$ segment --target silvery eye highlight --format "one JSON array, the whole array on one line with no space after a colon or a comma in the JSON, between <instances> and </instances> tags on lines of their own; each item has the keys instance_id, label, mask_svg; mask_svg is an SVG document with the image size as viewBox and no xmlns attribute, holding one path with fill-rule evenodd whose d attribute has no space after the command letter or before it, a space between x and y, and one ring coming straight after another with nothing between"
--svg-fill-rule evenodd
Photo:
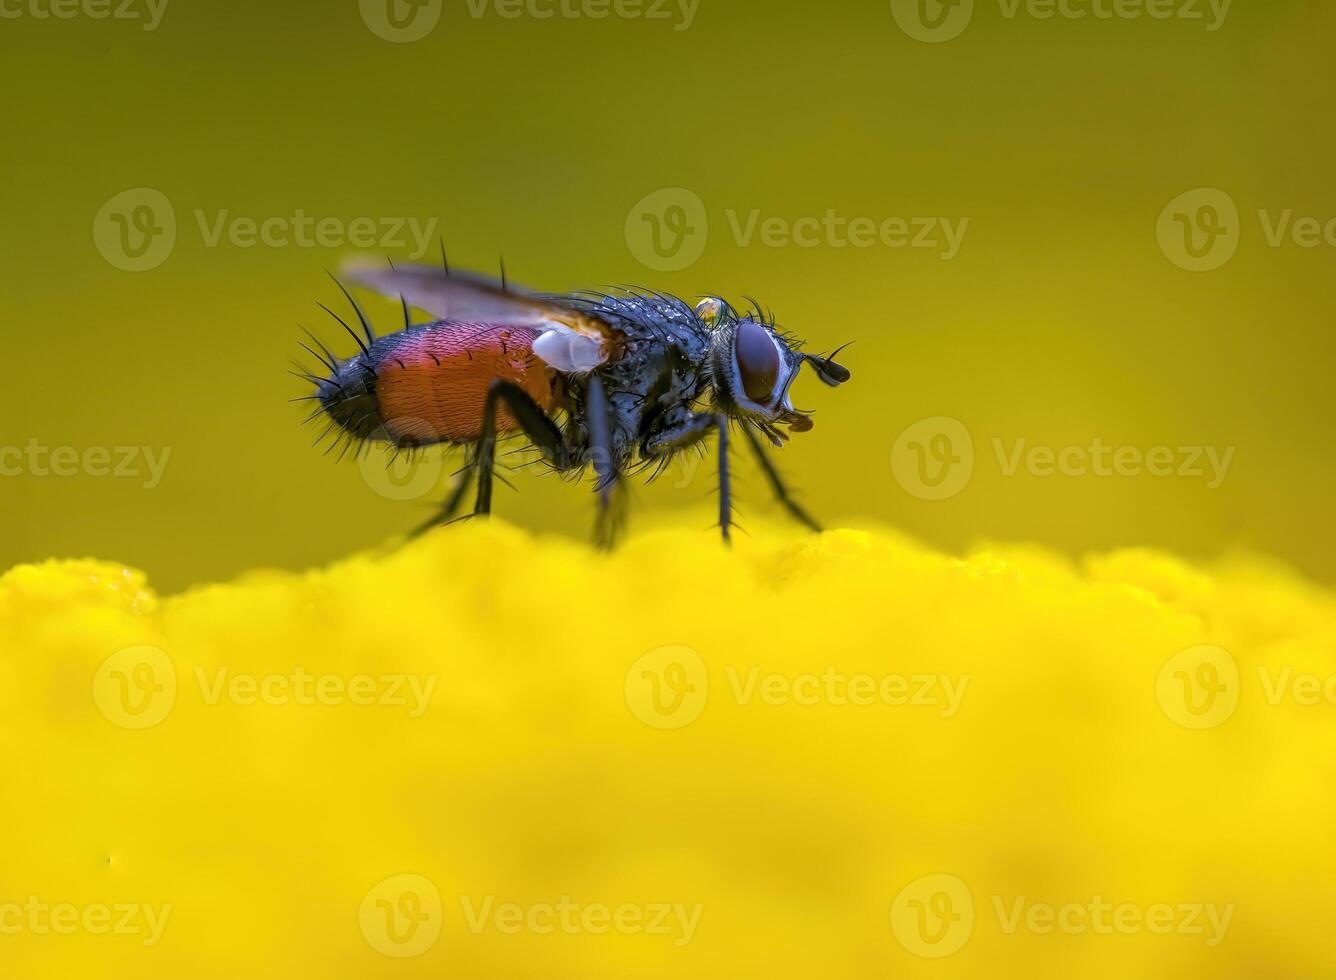
<instances>
[{"instance_id":1,"label":"silvery eye highlight","mask_svg":"<svg viewBox=\"0 0 1336 980\"><path fill-rule=\"evenodd\" d=\"M765 406L771 402L780 376L781 362L777 347L764 327L752 320L742 320L737 329L734 342L735 359L743 389L748 399Z\"/></svg>"}]
</instances>

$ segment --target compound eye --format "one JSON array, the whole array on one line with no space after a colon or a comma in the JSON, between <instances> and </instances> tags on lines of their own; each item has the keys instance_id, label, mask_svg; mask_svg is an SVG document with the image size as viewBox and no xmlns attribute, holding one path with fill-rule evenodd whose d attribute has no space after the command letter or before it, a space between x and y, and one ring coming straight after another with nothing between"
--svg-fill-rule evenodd
<instances>
[{"instance_id":1,"label":"compound eye","mask_svg":"<svg viewBox=\"0 0 1336 980\"><path fill-rule=\"evenodd\" d=\"M740 322L735 337L735 356L743 388L748 398L761 405L768 405L773 398L779 378L781 365L779 352L768 331L755 321L747 319Z\"/></svg>"}]
</instances>

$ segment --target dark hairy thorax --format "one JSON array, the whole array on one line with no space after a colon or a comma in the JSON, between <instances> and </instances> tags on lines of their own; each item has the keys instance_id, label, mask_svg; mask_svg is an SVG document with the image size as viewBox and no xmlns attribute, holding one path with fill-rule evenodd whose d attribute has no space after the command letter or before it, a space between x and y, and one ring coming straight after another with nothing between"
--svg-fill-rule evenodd
<instances>
[{"instance_id":1,"label":"dark hairy thorax","mask_svg":"<svg viewBox=\"0 0 1336 980\"><path fill-rule=\"evenodd\" d=\"M657 294L634 294L587 296L582 294L557 299L563 305L603 319L626 338L624 344L607 363L594 372L603 385L610 411L612 451L622 465L635 457L651 428L686 421L710 381L707 363L712 331L698 319L692 307L678 298ZM573 446L588 447L585 410L588 383L573 378L568 387L568 436Z\"/></svg>"}]
</instances>

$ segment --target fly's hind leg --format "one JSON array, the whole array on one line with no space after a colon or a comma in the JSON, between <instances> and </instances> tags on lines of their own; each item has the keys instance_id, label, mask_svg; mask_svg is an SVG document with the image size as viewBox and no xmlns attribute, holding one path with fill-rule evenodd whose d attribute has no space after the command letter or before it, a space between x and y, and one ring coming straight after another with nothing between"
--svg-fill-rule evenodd
<instances>
[{"instance_id":1,"label":"fly's hind leg","mask_svg":"<svg viewBox=\"0 0 1336 980\"><path fill-rule=\"evenodd\" d=\"M454 517L462 503L472 482L475 463L471 458L465 462L464 468L457 474L455 484L435 515L409 533L409 540L415 539L435 527L449 523Z\"/></svg>"},{"instance_id":2,"label":"fly's hind leg","mask_svg":"<svg viewBox=\"0 0 1336 980\"><path fill-rule=\"evenodd\" d=\"M478 485L473 515L487 515L491 512L492 485L496 438L496 416L498 404L503 404L525 434L556 470L563 471L571 468L571 453L559 428L543 409L523 388L509 381L497 380L490 387L485 401L482 434L477 444L475 463Z\"/></svg>"}]
</instances>

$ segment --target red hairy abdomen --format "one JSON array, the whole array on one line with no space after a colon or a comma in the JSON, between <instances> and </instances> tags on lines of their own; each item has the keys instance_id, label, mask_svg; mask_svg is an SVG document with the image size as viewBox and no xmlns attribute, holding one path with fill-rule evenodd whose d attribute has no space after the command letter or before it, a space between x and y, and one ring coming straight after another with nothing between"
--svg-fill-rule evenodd
<instances>
[{"instance_id":1,"label":"red hairy abdomen","mask_svg":"<svg viewBox=\"0 0 1336 980\"><path fill-rule=\"evenodd\" d=\"M486 397L492 383L501 378L522 387L547 412L557 405L557 375L532 352L532 344L541 331L524 327L452 323L404 333L376 364L376 388L382 421L390 437L399 443L467 442L481 438ZM497 406L497 432L517 429L517 424L503 406Z\"/></svg>"}]
</instances>

